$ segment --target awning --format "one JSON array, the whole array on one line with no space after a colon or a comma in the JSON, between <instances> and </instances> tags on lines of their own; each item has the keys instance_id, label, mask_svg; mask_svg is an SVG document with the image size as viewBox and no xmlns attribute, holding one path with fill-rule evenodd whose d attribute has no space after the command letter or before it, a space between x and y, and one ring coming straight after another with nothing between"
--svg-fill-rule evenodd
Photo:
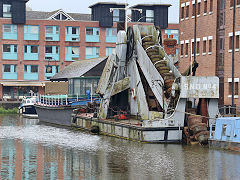
<instances>
[{"instance_id":1,"label":"awning","mask_svg":"<svg viewBox=\"0 0 240 180\"><path fill-rule=\"evenodd\" d=\"M45 82L43 81L0 81L0 84L4 86L40 86L44 87L45 86Z\"/></svg>"}]
</instances>

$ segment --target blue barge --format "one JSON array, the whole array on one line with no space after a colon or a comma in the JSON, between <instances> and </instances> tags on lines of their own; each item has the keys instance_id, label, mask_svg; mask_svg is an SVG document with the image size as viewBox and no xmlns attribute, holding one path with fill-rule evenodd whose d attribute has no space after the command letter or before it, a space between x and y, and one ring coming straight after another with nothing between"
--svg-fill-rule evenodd
<instances>
[{"instance_id":1,"label":"blue barge","mask_svg":"<svg viewBox=\"0 0 240 180\"><path fill-rule=\"evenodd\" d=\"M240 152L240 117L220 117L222 118L217 118L215 127L215 131L212 130L212 126L210 129L209 146L209 147L214 148L219 148L227 150L237 151Z\"/></svg>"}]
</instances>

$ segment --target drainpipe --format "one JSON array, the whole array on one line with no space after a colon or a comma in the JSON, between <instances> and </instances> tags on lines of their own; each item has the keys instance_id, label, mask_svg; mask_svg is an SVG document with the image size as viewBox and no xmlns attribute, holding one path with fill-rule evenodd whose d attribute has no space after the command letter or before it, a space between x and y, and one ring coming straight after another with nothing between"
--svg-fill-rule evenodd
<instances>
[{"instance_id":1,"label":"drainpipe","mask_svg":"<svg viewBox=\"0 0 240 180\"><path fill-rule=\"evenodd\" d=\"M235 18L236 4L236 0L233 0L233 29L232 44L232 108L234 105L234 56L235 48L234 44L235 46L234 42L236 41L234 41L235 37Z\"/></svg>"},{"instance_id":2,"label":"drainpipe","mask_svg":"<svg viewBox=\"0 0 240 180\"><path fill-rule=\"evenodd\" d=\"M196 61L196 44L197 44L196 40L196 36L197 22L197 7L198 3L197 5L197 0L195 0L195 8L194 9L195 13L195 17L194 30L194 64Z\"/></svg>"}]
</instances>

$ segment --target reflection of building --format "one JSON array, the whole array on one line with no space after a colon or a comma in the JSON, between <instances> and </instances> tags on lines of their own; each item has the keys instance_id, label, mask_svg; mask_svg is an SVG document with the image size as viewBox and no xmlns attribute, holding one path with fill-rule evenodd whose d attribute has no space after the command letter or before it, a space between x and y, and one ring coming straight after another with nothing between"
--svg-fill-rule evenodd
<instances>
[{"instance_id":1,"label":"reflection of building","mask_svg":"<svg viewBox=\"0 0 240 180\"><path fill-rule=\"evenodd\" d=\"M233 0L220 0L222 1L206 0L202 1L198 0L195 6L195 0L192 1L188 0L180 0L180 41L181 51L179 52L180 56L180 70L183 71L188 67L191 55L191 50L194 44L194 20L195 14L194 10L196 5L197 11L197 21L196 58L199 64L196 75L207 76L217 75L220 79L220 104L230 105L232 101L232 51L233 29ZM240 27L240 23L237 18L236 22L235 35L235 67L238 67L239 63L239 45ZM239 78L240 74L237 68L235 68L234 83L235 88L234 93L235 105L240 103L238 87L239 89ZM240 1L236 0L236 17L239 17L240 9Z\"/></svg>"},{"instance_id":2,"label":"reflection of building","mask_svg":"<svg viewBox=\"0 0 240 180\"><path fill-rule=\"evenodd\" d=\"M111 8L123 8L126 4L118 3L97 3L91 6L92 14L68 13L60 9L52 12L29 11L25 12L25 1L4 1L0 6L4 7L2 13L0 13L0 26L0 32L2 53L0 53L0 99L4 98L14 98L21 96L27 95L31 89L36 93L44 94L45 84L50 78L72 62L77 60L101 57L111 54L115 49L117 31L124 28L123 23L125 19L125 11ZM154 10L149 9L150 5L141 5L144 14L139 15L147 17L141 19L141 24L153 22L164 29L168 26L168 10L169 5L160 5L153 5ZM164 9L164 11L159 10Z\"/></svg>"}]
</instances>

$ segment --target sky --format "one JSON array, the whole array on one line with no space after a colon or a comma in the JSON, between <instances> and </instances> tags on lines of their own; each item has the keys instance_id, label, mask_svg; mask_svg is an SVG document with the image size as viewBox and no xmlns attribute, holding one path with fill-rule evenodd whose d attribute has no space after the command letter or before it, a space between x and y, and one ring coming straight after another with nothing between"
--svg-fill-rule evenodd
<instances>
[{"instance_id":1,"label":"sky","mask_svg":"<svg viewBox=\"0 0 240 180\"><path fill-rule=\"evenodd\" d=\"M29 0L27 4L27 6L31 7L33 11L53 11L58 9L62 9L66 12L71 13L71 12L80 13L91 13L89 6L98 2L114 2L125 3L126 1L126 0ZM131 6L136 4L147 3L152 4L150 3L167 4L172 4L172 5L169 9L169 23L178 23L179 21L179 0L127 0L128 5L129 4Z\"/></svg>"}]
</instances>

